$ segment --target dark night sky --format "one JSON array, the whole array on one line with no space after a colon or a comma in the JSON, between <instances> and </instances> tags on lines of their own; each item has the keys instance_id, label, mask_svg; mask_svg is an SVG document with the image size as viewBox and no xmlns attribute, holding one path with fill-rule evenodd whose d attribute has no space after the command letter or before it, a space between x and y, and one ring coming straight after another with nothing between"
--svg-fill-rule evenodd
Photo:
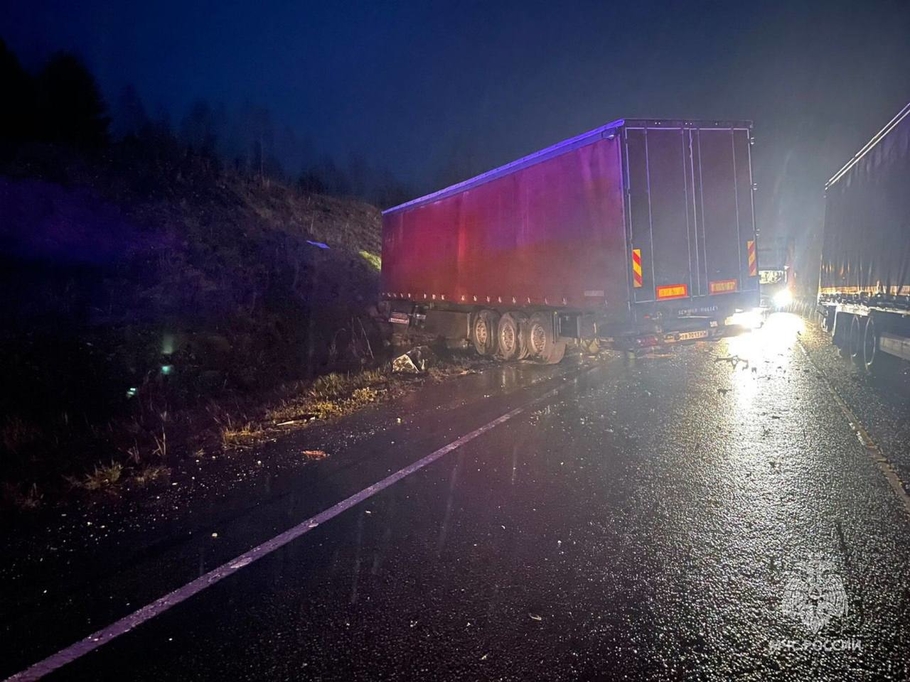
<instances>
[{"instance_id":1,"label":"dark night sky","mask_svg":"<svg viewBox=\"0 0 910 682\"><path fill-rule=\"evenodd\" d=\"M163 107L178 121L192 100L201 97L235 108L246 100L269 108L274 118L343 162L352 151L363 154L371 164L384 165L420 190L431 190L454 157L477 172L619 117L749 118L755 121L759 224L766 232L800 235L820 219L823 182L910 99L910 2L905 0L700 2L494 2L239 2L194 0L139 2L17 0L0 8L0 33L28 66L35 67L54 49L74 49L85 57L111 101L125 84L134 83L151 113Z\"/></svg>"}]
</instances>

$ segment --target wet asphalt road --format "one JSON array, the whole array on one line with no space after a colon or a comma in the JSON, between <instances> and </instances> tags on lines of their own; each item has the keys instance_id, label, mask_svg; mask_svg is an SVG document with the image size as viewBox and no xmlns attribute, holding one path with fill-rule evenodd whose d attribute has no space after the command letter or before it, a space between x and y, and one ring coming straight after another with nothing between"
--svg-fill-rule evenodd
<instances>
[{"instance_id":1,"label":"wet asphalt road","mask_svg":"<svg viewBox=\"0 0 910 682\"><path fill-rule=\"evenodd\" d=\"M842 393L899 472L910 457L908 394L899 375L882 382L848 378L856 372L796 316L777 315L759 332L631 361L615 358L592 368L502 368L357 418L381 426L301 479L282 486L219 529L218 539L202 533L146 557L70 597L50 614L37 608L17 628L5 627L3 673L15 672L487 422L559 386L559 396L543 401L211 588L55 673L54 679L326 679L549 679L910 679L910 523L903 504L859 440L828 387ZM717 360L732 356L749 363Z\"/></svg>"}]
</instances>

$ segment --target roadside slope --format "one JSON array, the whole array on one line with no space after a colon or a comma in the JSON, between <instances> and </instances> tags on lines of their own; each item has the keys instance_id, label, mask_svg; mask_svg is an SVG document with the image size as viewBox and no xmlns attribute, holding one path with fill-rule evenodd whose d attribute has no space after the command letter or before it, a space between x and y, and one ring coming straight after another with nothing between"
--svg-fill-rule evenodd
<instances>
[{"instance_id":1,"label":"roadside slope","mask_svg":"<svg viewBox=\"0 0 910 682\"><path fill-rule=\"evenodd\" d=\"M367 315L378 288L379 210L362 202L302 193L273 181L223 170L214 159L165 144L139 144L135 140L112 146L103 158L87 159L49 148L33 148L0 168L0 201L4 217L0 230L0 311L6 324L0 334L0 370L6 378L0 391L0 472L4 500L20 508L40 505L59 495L66 475L71 485L105 487L133 469L164 466L201 426L241 419L244 405L277 385L333 370L352 370L374 361L383 341Z\"/></svg>"}]
</instances>

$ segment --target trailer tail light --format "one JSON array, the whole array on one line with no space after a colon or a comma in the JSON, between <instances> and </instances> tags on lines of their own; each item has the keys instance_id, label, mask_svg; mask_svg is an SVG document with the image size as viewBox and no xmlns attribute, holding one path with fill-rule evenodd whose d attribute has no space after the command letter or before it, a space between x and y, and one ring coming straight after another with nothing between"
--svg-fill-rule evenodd
<instances>
[{"instance_id":1,"label":"trailer tail light","mask_svg":"<svg viewBox=\"0 0 910 682\"><path fill-rule=\"evenodd\" d=\"M758 275L758 268L757 263L755 241L750 239L747 243L749 276L753 277Z\"/></svg>"},{"instance_id":2,"label":"trailer tail light","mask_svg":"<svg viewBox=\"0 0 910 682\"><path fill-rule=\"evenodd\" d=\"M688 295L688 288L686 284L674 284L672 285L661 285L656 288L656 296L658 300L662 300L682 298L686 298Z\"/></svg>"},{"instance_id":3,"label":"trailer tail light","mask_svg":"<svg viewBox=\"0 0 910 682\"><path fill-rule=\"evenodd\" d=\"M633 288L641 288L643 284L641 253L641 249L633 249L632 254Z\"/></svg>"}]
</instances>

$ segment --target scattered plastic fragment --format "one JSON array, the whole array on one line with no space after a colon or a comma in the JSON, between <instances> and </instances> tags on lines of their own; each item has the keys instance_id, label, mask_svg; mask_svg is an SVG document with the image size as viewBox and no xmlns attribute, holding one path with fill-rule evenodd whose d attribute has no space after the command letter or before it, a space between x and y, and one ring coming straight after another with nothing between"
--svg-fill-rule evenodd
<instances>
[{"instance_id":1,"label":"scattered plastic fragment","mask_svg":"<svg viewBox=\"0 0 910 682\"><path fill-rule=\"evenodd\" d=\"M436 361L436 357L432 350L427 346L419 346L397 357L393 360L392 367L393 372L417 374L427 371Z\"/></svg>"},{"instance_id":2,"label":"scattered plastic fragment","mask_svg":"<svg viewBox=\"0 0 910 682\"><path fill-rule=\"evenodd\" d=\"M306 458L315 460L322 459L327 457L327 453L323 450L304 450L302 453Z\"/></svg>"}]
</instances>

